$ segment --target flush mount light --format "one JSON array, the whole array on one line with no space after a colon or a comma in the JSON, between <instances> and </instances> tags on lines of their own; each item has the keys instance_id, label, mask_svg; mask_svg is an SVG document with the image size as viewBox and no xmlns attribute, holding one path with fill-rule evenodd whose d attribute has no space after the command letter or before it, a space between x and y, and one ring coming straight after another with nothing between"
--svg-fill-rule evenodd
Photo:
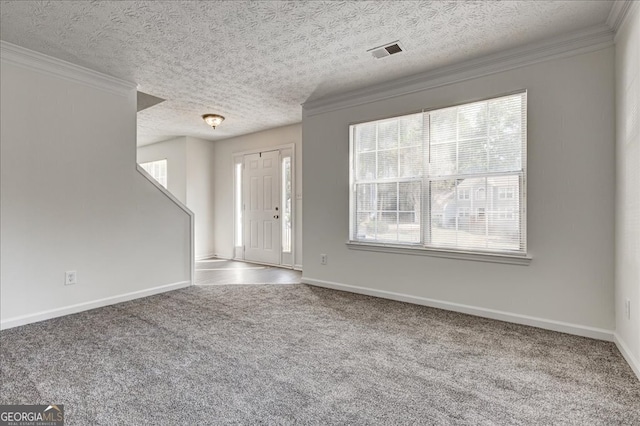
<instances>
[{"instance_id":1,"label":"flush mount light","mask_svg":"<svg viewBox=\"0 0 640 426\"><path fill-rule=\"evenodd\" d=\"M221 124L225 117L222 116L217 114L206 114L202 116L203 120L214 129Z\"/></svg>"}]
</instances>

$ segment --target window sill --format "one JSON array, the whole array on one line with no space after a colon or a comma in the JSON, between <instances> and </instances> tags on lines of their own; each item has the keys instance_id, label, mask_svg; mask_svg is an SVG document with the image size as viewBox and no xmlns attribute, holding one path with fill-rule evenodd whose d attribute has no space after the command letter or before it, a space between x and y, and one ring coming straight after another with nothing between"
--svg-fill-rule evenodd
<instances>
[{"instance_id":1,"label":"window sill","mask_svg":"<svg viewBox=\"0 0 640 426\"><path fill-rule=\"evenodd\" d=\"M390 244L349 241L346 244L349 249L379 252L414 255L419 255L454 259L519 265L528 266L533 258L525 255L514 255L499 253L471 252L463 251L444 250L427 248L414 246L415 247Z\"/></svg>"}]
</instances>

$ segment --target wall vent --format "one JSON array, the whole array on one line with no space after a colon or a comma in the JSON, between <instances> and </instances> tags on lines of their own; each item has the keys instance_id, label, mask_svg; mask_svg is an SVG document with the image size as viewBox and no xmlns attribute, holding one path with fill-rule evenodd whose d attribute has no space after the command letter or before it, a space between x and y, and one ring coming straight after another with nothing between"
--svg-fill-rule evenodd
<instances>
[{"instance_id":1,"label":"wall vent","mask_svg":"<svg viewBox=\"0 0 640 426\"><path fill-rule=\"evenodd\" d=\"M378 59L402 52L405 50L400 44L400 43L397 39L396 41L380 46L367 50L367 52L370 52L374 58Z\"/></svg>"}]
</instances>

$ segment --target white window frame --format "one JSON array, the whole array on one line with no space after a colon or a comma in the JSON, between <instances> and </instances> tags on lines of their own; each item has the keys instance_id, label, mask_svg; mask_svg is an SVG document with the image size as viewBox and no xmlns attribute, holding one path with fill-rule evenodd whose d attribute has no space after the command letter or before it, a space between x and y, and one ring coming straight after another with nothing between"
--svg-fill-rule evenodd
<instances>
[{"instance_id":1,"label":"white window frame","mask_svg":"<svg viewBox=\"0 0 640 426\"><path fill-rule=\"evenodd\" d=\"M532 259L527 252L526 206L527 170L527 130L524 131L524 150L522 154L522 169L520 173L521 185L519 193L519 206L520 234L523 242L524 252L518 253L485 251L473 249L466 250L437 248L424 245L424 243L417 244L370 242L353 239L354 234L356 214L355 203L355 125L370 122L370 121L359 123L351 123L349 138L350 142L349 153L350 174L349 221L349 239L346 244L350 249L381 252L420 255L468 260L523 265L529 265ZM421 226L424 241L430 241L428 224L432 215L429 197L423 197L422 219ZM514 92L448 106L449 107L459 106L517 94L525 94L525 127L528 122L528 113L526 108L527 98L526 89ZM427 185L439 177L427 176L423 177L423 185ZM515 187L510 197L500 199L513 199L515 195ZM395 119L399 119L406 115L391 117ZM424 151L429 151L430 147L428 145ZM431 110L422 110L423 114ZM469 201L470 197L461 199ZM460 219L459 212L455 218ZM433 111L441 109L434 107ZM507 175L514 175L510 171ZM485 191L485 199L488 199L487 195ZM460 199L458 193L455 198Z\"/></svg>"}]
</instances>

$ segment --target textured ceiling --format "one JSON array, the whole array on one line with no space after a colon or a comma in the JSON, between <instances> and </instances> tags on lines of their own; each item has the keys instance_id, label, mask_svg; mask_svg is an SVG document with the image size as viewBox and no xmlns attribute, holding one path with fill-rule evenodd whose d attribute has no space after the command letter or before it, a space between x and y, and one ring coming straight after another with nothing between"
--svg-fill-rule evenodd
<instances>
[{"instance_id":1,"label":"textured ceiling","mask_svg":"<svg viewBox=\"0 0 640 426\"><path fill-rule=\"evenodd\" d=\"M186 135L215 140L299 122L302 102L425 71L453 63L605 22L612 5L609 1L291 1L284 2L228 1L188 2L166 1L1 1L0 36L3 40L136 83L141 91L167 100L138 114L138 145ZM399 39L407 52L375 60L366 50ZM214 131L199 116L208 112L226 115L226 121Z\"/></svg>"}]
</instances>

